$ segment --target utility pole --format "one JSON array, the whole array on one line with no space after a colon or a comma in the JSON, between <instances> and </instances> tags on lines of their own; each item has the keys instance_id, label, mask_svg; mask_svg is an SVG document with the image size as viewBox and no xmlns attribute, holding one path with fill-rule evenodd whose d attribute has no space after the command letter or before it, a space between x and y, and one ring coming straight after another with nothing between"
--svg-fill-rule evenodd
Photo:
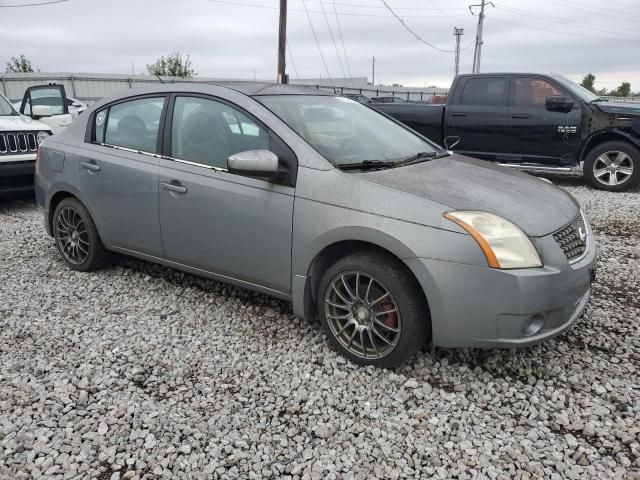
<instances>
[{"instance_id":1,"label":"utility pole","mask_svg":"<svg viewBox=\"0 0 640 480\"><path fill-rule=\"evenodd\" d=\"M375 86L375 56L373 56L372 59L372 85Z\"/></svg>"},{"instance_id":2,"label":"utility pole","mask_svg":"<svg viewBox=\"0 0 640 480\"><path fill-rule=\"evenodd\" d=\"M278 57L278 65L277 82L284 84L289 82L285 71L286 65L286 30L287 8L287 0L280 0L279 30Z\"/></svg>"},{"instance_id":3,"label":"utility pole","mask_svg":"<svg viewBox=\"0 0 640 480\"><path fill-rule=\"evenodd\" d=\"M457 76L459 72L460 49L460 46L461 38L464 33L464 29L460 28L454 27L454 36L456 37L455 60L455 76Z\"/></svg>"},{"instance_id":4,"label":"utility pole","mask_svg":"<svg viewBox=\"0 0 640 480\"><path fill-rule=\"evenodd\" d=\"M481 53L483 42L483 24L485 16L484 12L486 4L495 7L492 2L486 2L486 0L481 0L481 4L477 5L472 5L468 7L472 14L474 14L472 8L475 7L480 7L479 19L476 34L476 40L475 44L474 55L473 68L472 73L480 73L480 67Z\"/></svg>"}]
</instances>

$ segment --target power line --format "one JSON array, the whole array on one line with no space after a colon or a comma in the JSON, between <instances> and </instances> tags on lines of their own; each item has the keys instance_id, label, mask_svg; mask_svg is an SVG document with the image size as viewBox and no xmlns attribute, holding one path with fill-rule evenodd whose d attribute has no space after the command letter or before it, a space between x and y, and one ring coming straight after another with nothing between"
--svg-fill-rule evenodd
<instances>
[{"instance_id":1,"label":"power line","mask_svg":"<svg viewBox=\"0 0 640 480\"><path fill-rule=\"evenodd\" d=\"M574 27L575 28L580 28L584 26L588 26L592 29L608 33L620 33L620 29L627 29L637 31L637 27L626 27L617 25L615 30L608 30L605 25L582 22L583 21L575 22L569 20L557 19L557 18L531 11L504 6L501 4L497 4L495 8L514 14L540 20L557 23ZM606 27L604 28L598 28L600 27Z\"/></svg>"},{"instance_id":2,"label":"power line","mask_svg":"<svg viewBox=\"0 0 640 480\"><path fill-rule=\"evenodd\" d=\"M320 2L323 14L329 31L330 37L334 47L342 75L343 78L346 78L345 70L344 70L341 58L336 44L330 24L324 7L324 3Z\"/></svg>"},{"instance_id":3,"label":"power line","mask_svg":"<svg viewBox=\"0 0 640 480\"><path fill-rule=\"evenodd\" d=\"M63 3L71 0L50 0L48 1L33 3L24 4L4 5L0 5L0 8L20 8L38 6L40 6Z\"/></svg>"},{"instance_id":4,"label":"power line","mask_svg":"<svg viewBox=\"0 0 640 480\"><path fill-rule=\"evenodd\" d=\"M353 87L353 79L347 54L345 46L341 27L338 13L335 0L333 0L333 7L336 19L337 27L338 25L339 36L343 51L347 68L348 74Z\"/></svg>"},{"instance_id":5,"label":"power line","mask_svg":"<svg viewBox=\"0 0 640 480\"><path fill-rule=\"evenodd\" d=\"M206 0L210 2L236 6L250 7L274 10L278 10L279 8L273 5L269 5L250 3L246 1L218 0ZM393 15L360 13L342 12L340 14L344 16L363 17L386 18L393 18ZM412 18L439 18L462 17L468 18L469 15L449 14L447 15L412 15ZM289 8L287 12L306 13L305 10L299 9ZM322 14L322 11L312 10L308 10L308 14Z\"/></svg>"},{"instance_id":6,"label":"power line","mask_svg":"<svg viewBox=\"0 0 640 480\"><path fill-rule=\"evenodd\" d=\"M286 47L289 54L294 71L297 79L299 80L300 78L294 60L293 54L287 38L286 43Z\"/></svg>"},{"instance_id":7,"label":"power line","mask_svg":"<svg viewBox=\"0 0 640 480\"><path fill-rule=\"evenodd\" d=\"M582 6L577 6L573 3L569 4L564 3L554 0L544 0L547 2L556 5L562 6L567 8L579 10L587 12L593 15L595 14L600 16L613 18L620 20L628 20L628 17L623 17L602 12L602 11L591 9L593 8L585 8Z\"/></svg>"},{"instance_id":8,"label":"power line","mask_svg":"<svg viewBox=\"0 0 640 480\"><path fill-rule=\"evenodd\" d=\"M414 31L409 27L406 24L403 19L398 16L393 9L389 6L385 0L381 0L381 1L393 16L398 20L400 24L418 40L433 49L446 53L454 53L454 50L445 50L437 47L428 42L421 37Z\"/></svg>"},{"instance_id":9,"label":"power line","mask_svg":"<svg viewBox=\"0 0 640 480\"><path fill-rule=\"evenodd\" d=\"M395 10L402 10L425 11L431 11L438 10L444 13L445 10L453 11L454 10L467 10L463 7L447 8L443 9L434 4L435 3L431 0L429 1L435 8L413 7L395 7ZM365 8L380 9L384 9L387 7L376 5L357 3L336 2L336 5L345 6L356 8ZM307 2L316 3L326 3L328 0L306 0Z\"/></svg>"},{"instance_id":10,"label":"power line","mask_svg":"<svg viewBox=\"0 0 640 480\"><path fill-rule=\"evenodd\" d=\"M592 38L602 40L609 40L621 42L629 42L640 43L640 39L631 39L627 38L625 39L621 38L605 37L582 34L570 32L562 32L557 30L549 29L541 27L537 27L530 25L498 19L491 17L489 20L523 27L538 30L565 35L580 37Z\"/></svg>"},{"instance_id":11,"label":"power line","mask_svg":"<svg viewBox=\"0 0 640 480\"><path fill-rule=\"evenodd\" d=\"M305 0L301 0L304 7L309 23L311 29L318 49L319 53L330 83L332 88L334 88L332 80L331 75L328 68L323 54L312 22L306 5Z\"/></svg>"}]
</instances>

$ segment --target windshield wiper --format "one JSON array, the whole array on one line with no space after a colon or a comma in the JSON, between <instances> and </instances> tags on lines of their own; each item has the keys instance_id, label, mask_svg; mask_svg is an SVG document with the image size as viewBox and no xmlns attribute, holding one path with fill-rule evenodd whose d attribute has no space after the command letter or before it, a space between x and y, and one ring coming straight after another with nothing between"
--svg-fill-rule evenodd
<instances>
[{"instance_id":1,"label":"windshield wiper","mask_svg":"<svg viewBox=\"0 0 640 480\"><path fill-rule=\"evenodd\" d=\"M388 168L394 166L395 162L388 161L374 160L366 160L356 163L352 163L336 164L336 166L344 170L362 170L373 169Z\"/></svg>"},{"instance_id":2,"label":"windshield wiper","mask_svg":"<svg viewBox=\"0 0 640 480\"><path fill-rule=\"evenodd\" d=\"M607 102L610 100L608 99L601 98L597 98L593 100L589 103Z\"/></svg>"},{"instance_id":3,"label":"windshield wiper","mask_svg":"<svg viewBox=\"0 0 640 480\"><path fill-rule=\"evenodd\" d=\"M400 161L395 163L395 167L410 165L434 159L444 157L449 155L448 150L438 150L440 151L426 152L420 152L412 156Z\"/></svg>"}]
</instances>

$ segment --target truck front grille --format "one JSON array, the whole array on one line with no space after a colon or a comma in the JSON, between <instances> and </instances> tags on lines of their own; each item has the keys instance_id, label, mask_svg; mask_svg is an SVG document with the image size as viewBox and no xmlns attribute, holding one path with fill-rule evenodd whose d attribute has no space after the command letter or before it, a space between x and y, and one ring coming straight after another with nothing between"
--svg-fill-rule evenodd
<instances>
[{"instance_id":1,"label":"truck front grille","mask_svg":"<svg viewBox=\"0 0 640 480\"><path fill-rule=\"evenodd\" d=\"M0 132L0 155L15 155L33 153L37 152L37 141L35 132Z\"/></svg>"},{"instance_id":2,"label":"truck front grille","mask_svg":"<svg viewBox=\"0 0 640 480\"><path fill-rule=\"evenodd\" d=\"M552 235L569 261L573 262L577 261L584 256L587 248L588 238L588 231L582 214L579 214L573 222L559 231Z\"/></svg>"}]
</instances>

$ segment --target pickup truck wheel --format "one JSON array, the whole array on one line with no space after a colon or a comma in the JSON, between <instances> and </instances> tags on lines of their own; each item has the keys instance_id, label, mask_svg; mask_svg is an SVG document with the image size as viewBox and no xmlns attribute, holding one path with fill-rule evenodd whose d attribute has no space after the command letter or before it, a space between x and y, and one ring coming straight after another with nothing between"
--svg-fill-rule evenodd
<instances>
[{"instance_id":1,"label":"pickup truck wheel","mask_svg":"<svg viewBox=\"0 0 640 480\"><path fill-rule=\"evenodd\" d=\"M640 151L631 144L621 141L611 141L594 148L585 159L583 171L586 179L590 185L597 189L612 191L623 191L638 184L640 180Z\"/></svg>"},{"instance_id":2,"label":"pickup truck wheel","mask_svg":"<svg viewBox=\"0 0 640 480\"><path fill-rule=\"evenodd\" d=\"M387 368L396 367L412 357L427 341L430 331L430 324L427 306L420 288L402 264L394 258L378 252L368 251L350 255L338 261L326 271L321 279L317 296L321 322L331 346L344 356L357 364L381 366Z\"/></svg>"},{"instance_id":3,"label":"pickup truck wheel","mask_svg":"<svg viewBox=\"0 0 640 480\"><path fill-rule=\"evenodd\" d=\"M106 252L90 215L84 206L77 200L73 198L66 198L60 202L54 213L53 220L53 232L56 245L66 264L74 270L85 272L95 270L103 266L106 260Z\"/></svg>"}]
</instances>

